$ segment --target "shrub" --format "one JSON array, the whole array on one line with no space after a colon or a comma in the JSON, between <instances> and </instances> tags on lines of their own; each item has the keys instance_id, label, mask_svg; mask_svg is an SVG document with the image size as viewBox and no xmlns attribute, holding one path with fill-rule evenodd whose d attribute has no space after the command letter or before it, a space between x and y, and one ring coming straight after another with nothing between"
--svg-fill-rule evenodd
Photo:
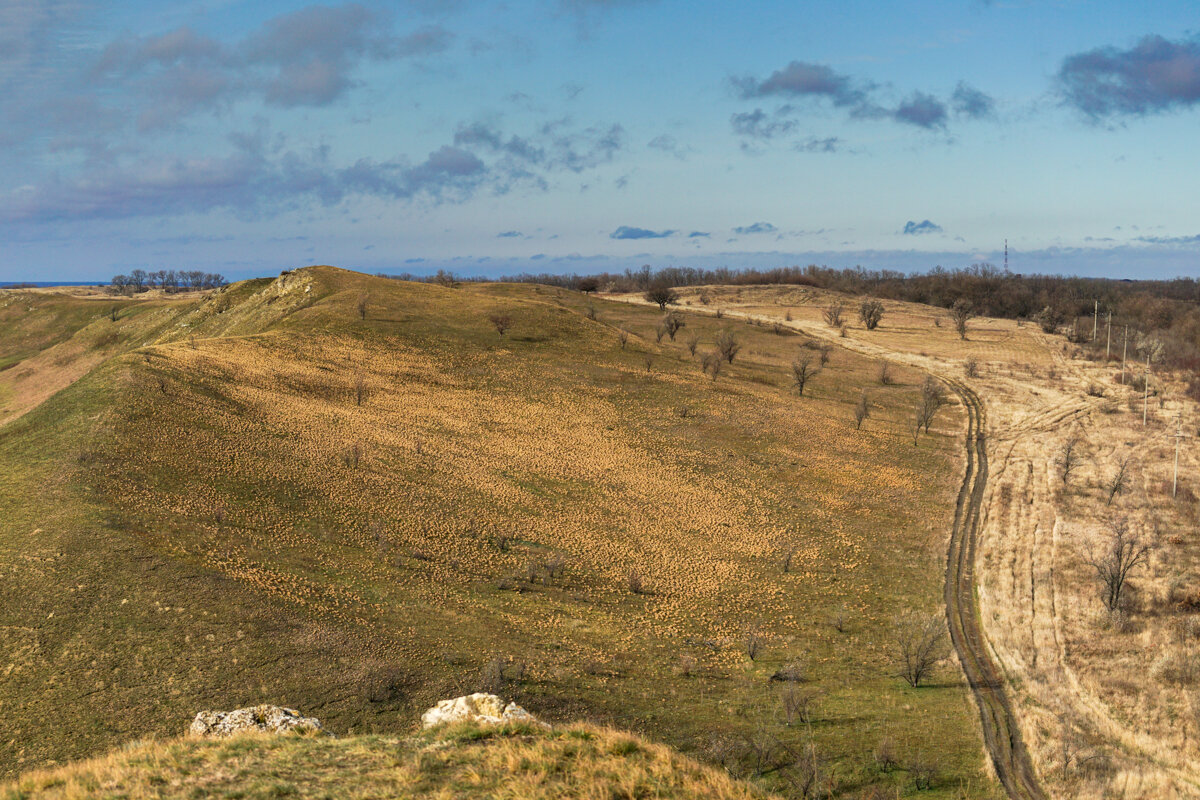
<instances>
[{"instance_id":1,"label":"shrub","mask_svg":"<svg viewBox=\"0 0 1200 800\"><path fill-rule=\"evenodd\" d=\"M971 378L978 377L979 371L978 361L974 358L968 358L964 364L964 372L967 378Z\"/></svg>"},{"instance_id":2,"label":"shrub","mask_svg":"<svg viewBox=\"0 0 1200 800\"><path fill-rule=\"evenodd\" d=\"M640 595L645 593L645 587L641 573L636 569L631 569L628 574L626 580L626 584L629 591L634 594Z\"/></svg>"},{"instance_id":3,"label":"shrub","mask_svg":"<svg viewBox=\"0 0 1200 800\"><path fill-rule=\"evenodd\" d=\"M715 343L717 350L725 361L731 364L741 347L732 331L728 330L723 330L716 338Z\"/></svg>"},{"instance_id":4,"label":"shrub","mask_svg":"<svg viewBox=\"0 0 1200 800\"><path fill-rule=\"evenodd\" d=\"M913 688L918 687L934 668L949 656L948 638L944 618L941 614L928 614L912 612L897 619L893 627L893 660L897 670L896 676L902 678Z\"/></svg>"},{"instance_id":5,"label":"shrub","mask_svg":"<svg viewBox=\"0 0 1200 800\"><path fill-rule=\"evenodd\" d=\"M878 367L877 378L881 385L889 385L893 383L893 378L891 372L890 364L883 360Z\"/></svg>"},{"instance_id":6,"label":"shrub","mask_svg":"<svg viewBox=\"0 0 1200 800\"><path fill-rule=\"evenodd\" d=\"M658 305L660 310L665 310L667 305L676 303L679 300L677 294L668 286L664 284L660 284L652 287L643 294L644 299Z\"/></svg>"},{"instance_id":7,"label":"shrub","mask_svg":"<svg viewBox=\"0 0 1200 800\"><path fill-rule=\"evenodd\" d=\"M843 324L842 316L844 307L842 303L839 302L824 309L822 315L825 322L828 326L835 328L841 328Z\"/></svg>"},{"instance_id":8,"label":"shrub","mask_svg":"<svg viewBox=\"0 0 1200 800\"><path fill-rule=\"evenodd\" d=\"M865 327L869 332L876 329L884 313L884 306L880 301L872 298L868 298L863 300L859 310L859 316Z\"/></svg>"},{"instance_id":9,"label":"shrub","mask_svg":"<svg viewBox=\"0 0 1200 800\"><path fill-rule=\"evenodd\" d=\"M512 320L511 316L505 313L497 313L489 314L487 318L496 330L499 335L503 336L512 324Z\"/></svg>"},{"instance_id":10,"label":"shrub","mask_svg":"<svg viewBox=\"0 0 1200 800\"><path fill-rule=\"evenodd\" d=\"M860 430L863 423L870 415L870 405L867 393L864 389L855 408L854 415L856 426L856 430Z\"/></svg>"}]
</instances>

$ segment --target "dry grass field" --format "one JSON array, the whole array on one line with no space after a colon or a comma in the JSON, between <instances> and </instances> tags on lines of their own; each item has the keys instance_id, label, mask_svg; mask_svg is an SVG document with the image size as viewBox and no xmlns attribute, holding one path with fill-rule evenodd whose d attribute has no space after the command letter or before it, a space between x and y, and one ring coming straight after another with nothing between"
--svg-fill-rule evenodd
<instances>
[{"instance_id":1,"label":"dry grass field","mask_svg":"<svg viewBox=\"0 0 1200 800\"><path fill-rule=\"evenodd\" d=\"M1196 665L1200 647L1200 544L1193 533L1200 515L1197 406L1184 395L1183 376L1155 372L1146 403L1142 392L1120 382L1120 339L1116 336L1109 361L1089 361L1062 337L1044 334L1034 325L1001 320L971 320L967 342L960 341L947 314L937 326L931 320L944 311L889 301L878 329L867 332L857 318L857 301L846 299L846 338L825 324L820 312L838 301L832 294L802 287L703 287L680 291L682 302L731 316L750 313L767 325L791 317L793 327L832 337L863 353L884 356L962 380L967 359L975 359L977 375L966 379L988 405L990 474L977 567L983 618L989 642L1017 694L1022 725L1047 790L1054 797L1200 797L1200 666ZM1115 525L1122 522L1147 550L1147 561L1132 569L1122 603L1111 613L1100 599L1102 585L1091 562L1103 559ZM1077 465L1063 480L1063 452L1074 439ZM1178 493L1172 495L1176 432L1181 433ZM1126 383L1143 374L1143 366L1132 364L1133 346ZM1128 477L1122 490L1111 491L1123 463Z\"/></svg>"},{"instance_id":2,"label":"dry grass field","mask_svg":"<svg viewBox=\"0 0 1200 800\"><path fill-rule=\"evenodd\" d=\"M527 726L481 727L467 723L408 738L368 736L346 738L242 735L225 741L171 740L137 742L111 754L59 768L33 772L0 788L3 800L80 800L99 796L127 798L131 800L213 798L240 800L287 797L300 798L483 798L506 797L515 800L588 799L651 797L702 800L748 800L771 797L713 767L682 757L667 747L626 733L581 724L549 731Z\"/></svg>"},{"instance_id":3,"label":"dry grass field","mask_svg":"<svg viewBox=\"0 0 1200 800\"><path fill-rule=\"evenodd\" d=\"M822 786L849 797L873 787L910 792L918 775L935 774L928 797L993 796L971 702L955 666L942 667L930 686L910 690L890 665L892 622L902 611L939 608L945 547L960 470L961 410L949 406L914 445L909 423L924 373L896 364L890 385L879 384L877 356L849 349L867 338L854 331L800 397L791 386L790 363L819 353L810 335L684 312L686 328L656 343L658 311L535 285L414 285L317 266L195 297L125 301L113 322L108 303L58 293L0 294L0 351L13 365L0 373L0 500L7 512L0 524L0 762L11 773L99 752L135 737L176 734L197 710L270 702L303 709L339 733L398 733L435 700L481 688L497 688L552 721L584 719L631 729L758 781L766 790L790 790L791 771L768 769L781 746L815 752ZM715 380L701 369L701 358L727 330L742 348ZM852 411L865 390L872 414L857 431ZM488 315L509 316L512 326L499 335ZM800 681L772 681L789 664Z\"/></svg>"}]
</instances>

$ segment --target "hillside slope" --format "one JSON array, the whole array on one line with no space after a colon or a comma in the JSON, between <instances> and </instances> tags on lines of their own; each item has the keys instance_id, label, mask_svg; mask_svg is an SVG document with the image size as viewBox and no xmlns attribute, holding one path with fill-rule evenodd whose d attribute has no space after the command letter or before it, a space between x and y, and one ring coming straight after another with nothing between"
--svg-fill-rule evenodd
<instances>
[{"instance_id":1,"label":"hillside slope","mask_svg":"<svg viewBox=\"0 0 1200 800\"><path fill-rule=\"evenodd\" d=\"M979 738L959 675L947 668L930 688L907 689L889 664L892 619L909 608L936 609L957 474L958 410L947 409L914 447L909 419L922 375L896 367L892 383L879 384L877 362L837 349L801 398L790 386L790 362L819 355L807 338L690 315L676 339L654 340L659 313L537 286L410 284L321 267L236 285L198 300L148 307L138 316L154 323L133 329L81 378L0 429L0 499L9 512L0 527L0 643L8 655L0 697L0 762L14 770L90 754L134 737L172 732L198 708L273 703L303 708L345 732L395 731L436 698L500 686L534 712L552 719L588 718L641 731L775 785L783 774L762 761L806 743L820 753L822 780L832 786L907 785L915 773L878 766L871 751L887 746L904 767L934 763L938 790L985 784ZM734 334L742 349L716 379L701 371L700 358L723 330ZM872 415L858 432L851 412L866 390ZM510 316L512 327L500 336L488 315ZM81 333L44 351L79 345Z\"/></svg>"}]
</instances>

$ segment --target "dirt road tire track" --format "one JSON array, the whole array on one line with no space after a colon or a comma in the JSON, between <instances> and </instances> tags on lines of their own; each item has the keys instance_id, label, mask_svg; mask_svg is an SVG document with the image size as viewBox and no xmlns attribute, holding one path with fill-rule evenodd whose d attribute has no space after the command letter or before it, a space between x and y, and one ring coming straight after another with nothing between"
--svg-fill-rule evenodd
<instances>
[{"instance_id":1,"label":"dirt road tire track","mask_svg":"<svg viewBox=\"0 0 1200 800\"><path fill-rule=\"evenodd\" d=\"M1009 797L1015 800L1041 800L1045 798L1006 693L1003 675L990 656L982 627L974 579L975 550L980 523L980 513L988 475L984 407L978 396L965 384L947 379L947 383L960 398L968 415L968 428L966 436L966 472L958 497L946 568L945 601L951 639L979 707L985 744L999 779Z\"/></svg>"}]
</instances>

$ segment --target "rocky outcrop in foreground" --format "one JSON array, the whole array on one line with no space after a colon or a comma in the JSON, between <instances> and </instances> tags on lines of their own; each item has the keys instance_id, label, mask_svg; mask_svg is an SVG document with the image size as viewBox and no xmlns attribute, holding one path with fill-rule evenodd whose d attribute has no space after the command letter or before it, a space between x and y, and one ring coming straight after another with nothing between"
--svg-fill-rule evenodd
<instances>
[{"instance_id":1,"label":"rocky outcrop in foreground","mask_svg":"<svg viewBox=\"0 0 1200 800\"><path fill-rule=\"evenodd\" d=\"M301 716L297 710L268 705L261 705L226 712L216 711L202 711L197 714L188 732L193 736L208 738L222 738L248 731L255 731L278 734L295 733L310 735L324 733L321 723L315 718Z\"/></svg>"},{"instance_id":2,"label":"rocky outcrop in foreground","mask_svg":"<svg viewBox=\"0 0 1200 800\"><path fill-rule=\"evenodd\" d=\"M550 727L518 705L491 694L477 693L470 695L441 701L421 716L422 726L427 729L444 724L467 722L496 725L517 722L531 723L546 728Z\"/></svg>"}]
</instances>

